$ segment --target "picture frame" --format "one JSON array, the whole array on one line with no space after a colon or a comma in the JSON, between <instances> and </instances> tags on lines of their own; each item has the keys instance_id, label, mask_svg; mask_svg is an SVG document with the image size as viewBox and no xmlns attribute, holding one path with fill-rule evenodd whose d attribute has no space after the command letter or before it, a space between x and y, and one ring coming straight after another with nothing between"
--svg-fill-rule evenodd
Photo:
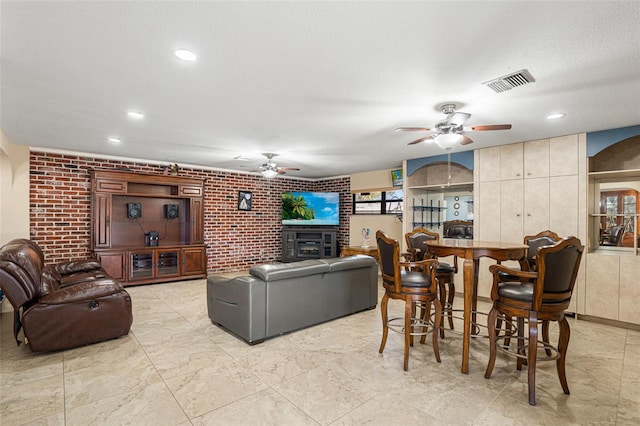
<instances>
[{"instance_id":1,"label":"picture frame","mask_svg":"<svg viewBox=\"0 0 640 426\"><path fill-rule=\"evenodd\" d=\"M403 178L402 169L397 169L399 170L392 170L391 173L392 186L395 187L403 186Z\"/></svg>"},{"instance_id":2,"label":"picture frame","mask_svg":"<svg viewBox=\"0 0 640 426\"><path fill-rule=\"evenodd\" d=\"M238 210L247 211L251 211L252 207L252 192L246 191L238 191L238 204L237 206Z\"/></svg>"}]
</instances>

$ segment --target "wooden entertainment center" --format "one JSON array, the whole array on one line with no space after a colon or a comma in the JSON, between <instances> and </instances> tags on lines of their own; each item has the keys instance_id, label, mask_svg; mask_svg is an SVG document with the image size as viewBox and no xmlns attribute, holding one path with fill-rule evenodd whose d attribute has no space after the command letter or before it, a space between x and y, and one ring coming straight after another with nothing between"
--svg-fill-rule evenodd
<instances>
[{"instance_id":1,"label":"wooden entertainment center","mask_svg":"<svg viewBox=\"0 0 640 426\"><path fill-rule=\"evenodd\" d=\"M283 229L282 233L283 237L282 244L282 262L289 262L310 259L337 257L337 240L336 238L337 230L333 228L299 227L301 228L290 227Z\"/></svg>"},{"instance_id":2,"label":"wooden entertainment center","mask_svg":"<svg viewBox=\"0 0 640 426\"><path fill-rule=\"evenodd\" d=\"M206 277L207 262L203 228L204 179L139 173L115 170L92 170L90 174L92 196L91 219L92 223L91 250L107 272L125 285L145 284Z\"/></svg>"}]
</instances>

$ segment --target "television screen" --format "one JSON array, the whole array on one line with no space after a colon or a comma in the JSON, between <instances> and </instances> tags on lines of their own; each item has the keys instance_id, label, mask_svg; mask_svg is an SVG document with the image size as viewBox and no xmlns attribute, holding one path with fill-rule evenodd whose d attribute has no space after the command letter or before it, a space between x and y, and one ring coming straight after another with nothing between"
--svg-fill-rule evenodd
<instances>
[{"instance_id":1,"label":"television screen","mask_svg":"<svg viewBox=\"0 0 640 426\"><path fill-rule=\"evenodd\" d=\"M333 192L286 192L282 194L282 225L339 225L339 193Z\"/></svg>"}]
</instances>

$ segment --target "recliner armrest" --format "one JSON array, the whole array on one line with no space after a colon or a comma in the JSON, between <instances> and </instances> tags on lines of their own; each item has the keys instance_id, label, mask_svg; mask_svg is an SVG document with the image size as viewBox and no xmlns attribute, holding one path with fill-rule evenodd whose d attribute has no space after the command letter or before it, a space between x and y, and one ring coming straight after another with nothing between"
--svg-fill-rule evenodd
<instances>
[{"instance_id":1,"label":"recliner armrest","mask_svg":"<svg viewBox=\"0 0 640 426\"><path fill-rule=\"evenodd\" d=\"M124 290L122 285L110 279L95 280L78 283L74 285L65 287L40 298L39 303L44 304L65 304L85 301L118 293Z\"/></svg>"},{"instance_id":2,"label":"recliner armrest","mask_svg":"<svg viewBox=\"0 0 640 426\"><path fill-rule=\"evenodd\" d=\"M97 270L102 268L99 262L91 260L77 260L73 261L62 262L51 265L58 273L62 276L68 275L80 272L87 272Z\"/></svg>"}]
</instances>

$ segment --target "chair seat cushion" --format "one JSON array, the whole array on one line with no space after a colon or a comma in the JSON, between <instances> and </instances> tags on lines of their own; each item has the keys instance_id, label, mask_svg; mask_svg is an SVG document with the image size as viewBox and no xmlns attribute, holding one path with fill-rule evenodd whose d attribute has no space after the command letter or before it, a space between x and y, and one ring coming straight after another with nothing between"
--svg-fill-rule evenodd
<instances>
[{"instance_id":1,"label":"chair seat cushion","mask_svg":"<svg viewBox=\"0 0 640 426\"><path fill-rule=\"evenodd\" d=\"M401 270L401 277L402 285L406 287L429 287L430 283L429 276L417 271L409 271Z\"/></svg>"},{"instance_id":2,"label":"chair seat cushion","mask_svg":"<svg viewBox=\"0 0 640 426\"><path fill-rule=\"evenodd\" d=\"M500 298L515 300L525 302L532 302L534 284L529 282L525 283L517 282L504 282L498 284L498 293ZM543 303L548 304L563 303L563 300L548 300L543 298Z\"/></svg>"},{"instance_id":3,"label":"chair seat cushion","mask_svg":"<svg viewBox=\"0 0 640 426\"><path fill-rule=\"evenodd\" d=\"M498 283L498 293L500 297L521 301L531 301L533 294L533 283L508 282Z\"/></svg>"},{"instance_id":4,"label":"chair seat cushion","mask_svg":"<svg viewBox=\"0 0 640 426\"><path fill-rule=\"evenodd\" d=\"M437 269L436 269L438 273L445 272L455 272L455 269L452 264L439 262Z\"/></svg>"}]
</instances>

